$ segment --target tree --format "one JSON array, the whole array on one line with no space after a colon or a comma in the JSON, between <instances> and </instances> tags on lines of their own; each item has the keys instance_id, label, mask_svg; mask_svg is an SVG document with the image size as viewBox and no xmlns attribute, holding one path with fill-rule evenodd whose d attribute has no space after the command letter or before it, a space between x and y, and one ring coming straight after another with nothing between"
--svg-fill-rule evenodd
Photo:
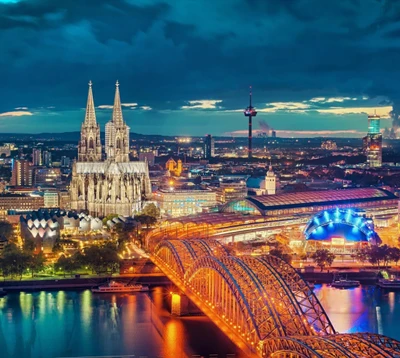
<instances>
[{"instance_id":1,"label":"tree","mask_svg":"<svg viewBox=\"0 0 400 358\"><path fill-rule=\"evenodd\" d=\"M400 249L396 247L391 247L389 252L389 256L391 261L395 262L395 263L397 267L397 264L400 259Z\"/></svg>"},{"instance_id":2,"label":"tree","mask_svg":"<svg viewBox=\"0 0 400 358\"><path fill-rule=\"evenodd\" d=\"M78 262L72 257L67 257L63 255L61 255L55 264L55 269L58 271L62 271L65 278L65 276L66 272L70 273L74 272L78 267L79 269Z\"/></svg>"},{"instance_id":3,"label":"tree","mask_svg":"<svg viewBox=\"0 0 400 358\"><path fill-rule=\"evenodd\" d=\"M155 224L157 221L157 219L153 216L148 215L144 214L143 214L135 216L135 220L136 220L143 225L146 225L146 229L148 230L150 226Z\"/></svg>"},{"instance_id":4,"label":"tree","mask_svg":"<svg viewBox=\"0 0 400 358\"><path fill-rule=\"evenodd\" d=\"M324 267L328 265L328 266L332 265L333 262L335 258L335 255L328 250L326 249L317 249L311 256L311 257L317 265L321 268L321 272L322 272Z\"/></svg>"},{"instance_id":5,"label":"tree","mask_svg":"<svg viewBox=\"0 0 400 358\"><path fill-rule=\"evenodd\" d=\"M32 277L34 277L34 274L39 272L43 270L46 259L41 251L39 254L33 254L30 258L28 262L28 268L30 269Z\"/></svg>"},{"instance_id":6,"label":"tree","mask_svg":"<svg viewBox=\"0 0 400 358\"><path fill-rule=\"evenodd\" d=\"M21 279L23 274L29 266L30 255L18 248L14 243L10 243L4 248L2 258L0 263L2 272L3 272L3 276L20 276Z\"/></svg>"},{"instance_id":7,"label":"tree","mask_svg":"<svg viewBox=\"0 0 400 358\"><path fill-rule=\"evenodd\" d=\"M270 255L275 256L281 259L286 262L286 263L291 264L292 259L292 255L288 253L286 253L282 250L279 248L274 248L276 249L271 249L269 252Z\"/></svg>"},{"instance_id":8,"label":"tree","mask_svg":"<svg viewBox=\"0 0 400 358\"><path fill-rule=\"evenodd\" d=\"M108 221L113 219L119 216L118 214L111 214L107 215L107 216L103 218L102 223L103 221L103 225L107 225L107 223Z\"/></svg>"},{"instance_id":9,"label":"tree","mask_svg":"<svg viewBox=\"0 0 400 358\"><path fill-rule=\"evenodd\" d=\"M277 242L279 243L274 244L274 246L269 252L270 255L275 256L280 258L284 261L290 264L291 264L292 259L292 255L290 249L287 247L289 246L283 245L284 244Z\"/></svg>"},{"instance_id":10,"label":"tree","mask_svg":"<svg viewBox=\"0 0 400 358\"><path fill-rule=\"evenodd\" d=\"M31 239L29 238L25 238L23 244L23 248L24 252L25 252L31 255L34 251L36 247L36 246L35 242Z\"/></svg>"},{"instance_id":11,"label":"tree","mask_svg":"<svg viewBox=\"0 0 400 358\"><path fill-rule=\"evenodd\" d=\"M83 263L91 268L92 272L96 272L97 274L106 272L110 271L112 273L118 269L120 260L118 255L116 246L109 243L102 247L96 246L90 246L85 248L82 259Z\"/></svg>"},{"instance_id":12,"label":"tree","mask_svg":"<svg viewBox=\"0 0 400 358\"><path fill-rule=\"evenodd\" d=\"M153 203L148 203L143 209L141 214L144 215L152 217L156 219L158 219L160 216L160 209Z\"/></svg>"},{"instance_id":13,"label":"tree","mask_svg":"<svg viewBox=\"0 0 400 358\"><path fill-rule=\"evenodd\" d=\"M1 236L5 237L8 241L12 241L14 238L14 231L12 225L8 222L4 221L0 221L0 236Z\"/></svg>"},{"instance_id":14,"label":"tree","mask_svg":"<svg viewBox=\"0 0 400 358\"><path fill-rule=\"evenodd\" d=\"M355 255L356 260L362 263L366 262L368 260L369 254L369 250L365 248L358 250L356 254Z\"/></svg>"},{"instance_id":15,"label":"tree","mask_svg":"<svg viewBox=\"0 0 400 358\"><path fill-rule=\"evenodd\" d=\"M390 255L390 250L389 246L385 245L380 245L382 246L370 246L367 250L368 260L371 264L375 265L375 264L379 267L381 263L382 261L385 267L386 266L390 258L389 253Z\"/></svg>"}]
</instances>

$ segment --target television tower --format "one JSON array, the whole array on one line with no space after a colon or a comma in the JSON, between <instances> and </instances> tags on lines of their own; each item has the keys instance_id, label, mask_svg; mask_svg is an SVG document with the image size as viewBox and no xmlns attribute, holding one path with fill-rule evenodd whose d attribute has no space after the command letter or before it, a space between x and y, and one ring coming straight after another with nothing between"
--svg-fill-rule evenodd
<instances>
[{"instance_id":1,"label":"television tower","mask_svg":"<svg viewBox=\"0 0 400 358\"><path fill-rule=\"evenodd\" d=\"M252 105L252 88L250 85L249 102L249 106L245 109L244 114L245 116L249 118L249 122L248 135L248 159L252 158L252 117L254 117L257 115L257 111L255 109Z\"/></svg>"}]
</instances>

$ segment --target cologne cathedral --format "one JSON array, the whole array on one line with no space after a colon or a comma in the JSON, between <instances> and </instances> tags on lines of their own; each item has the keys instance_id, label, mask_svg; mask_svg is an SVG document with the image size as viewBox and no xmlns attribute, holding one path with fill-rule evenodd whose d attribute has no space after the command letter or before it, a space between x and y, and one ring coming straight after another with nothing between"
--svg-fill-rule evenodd
<instances>
[{"instance_id":1,"label":"cologne cathedral","mask_svg":"<svg viewBox=\"0 0 400 358\"><path fill-rule=\"evenodd\" d=\"M141 210L144 200L151 196L151 186L148 171L148 162L130 162L129 157L129 128L124 121L122 112L118 81L117 81L111 122L106 123L105 150L105 155L103 155L100 133L100 128L96 118L92 89L92 83L90 82L85 118L81 128L81 138L78 145L78 160L74 162L70 187L71 209L79 211L84 211L93 216L103 217L109 214L117 214L130 217L136 211Z\"/></svg>"}]
</instances>

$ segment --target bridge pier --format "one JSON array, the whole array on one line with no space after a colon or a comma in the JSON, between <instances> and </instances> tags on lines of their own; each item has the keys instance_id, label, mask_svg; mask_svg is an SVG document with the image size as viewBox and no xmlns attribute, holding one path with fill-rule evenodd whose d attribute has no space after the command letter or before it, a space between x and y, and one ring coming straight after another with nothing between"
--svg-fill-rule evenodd
<instances>
[{"instance_id":1,"label":"bridge pier","mask_svg":"<svg viewBox=\"0 0 400 358\"><path fill-rule=\"evenodd\" d=\"M180 317L181 316L192 315L196 315L203 314L201 310L199 310L197 306L195 306L192 302L184 293L172 292L170 293L171 299L171 315Z\"/></svg>"}]
</instances>

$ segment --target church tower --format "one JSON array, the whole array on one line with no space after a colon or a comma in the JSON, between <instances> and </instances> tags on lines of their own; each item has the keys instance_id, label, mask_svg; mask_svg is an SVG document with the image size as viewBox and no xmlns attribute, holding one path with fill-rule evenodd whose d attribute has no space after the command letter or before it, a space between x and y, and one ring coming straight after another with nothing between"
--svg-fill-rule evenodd
<instances>
[{"instance_id":1,"label":"church tower","mask_svg":"<svg viewBox=\"0 0 400 358\"><path fill-rule=\"evenodd\" d=\"M273 173L272 165L270 165L265 178L265 194L268 195L275 195L276 193L276 176L274 172Z\"/></svg>"},{"instance_id":2,"label":"church tower","mask_svg":"<svg viewBox=\"0 0 400 358\"><path fill-rule=\"evenodd\" d=\"M115 98L113 108L112 119L106 125L106 151L107 159L117 162L129 162L129 132L130 128L126 124L123 119L120 96L119 87L119 83L117 80L116 85Z\"/></svg>"},{"instance_id":3,"label":"church tower","mask_svg":"<svg viewBox=\"0 0 400 358\"><path fill-rule=\"evenodd\" d=\"M85 118L82 124L81 129L81 138L78 147L78 162L100 162L102 158L102 149L100 135L100 128L96 120L95 110L92 89L92 83L90 80L89 85L89 89L86 110Z\"/></svg>"}]
</instances>

